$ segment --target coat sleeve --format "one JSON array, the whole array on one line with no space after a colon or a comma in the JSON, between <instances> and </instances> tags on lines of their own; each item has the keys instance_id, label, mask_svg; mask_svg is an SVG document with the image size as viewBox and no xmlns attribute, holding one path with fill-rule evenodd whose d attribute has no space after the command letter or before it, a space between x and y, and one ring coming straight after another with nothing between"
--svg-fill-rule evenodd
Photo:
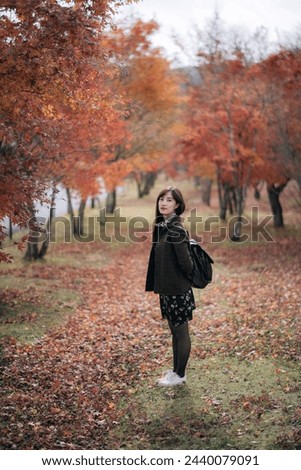
<instances>
[{"instance_id":1,"label":"coat sleeve","mask_svg":"<svg viewBox=\"0 0 301 470\"><path fill-rule=\"evenodd\" d=\"M192 279L193 267L193 261L190 253L189 242L189 237L185 229L181 227L177 227L172 229L173 230L169 238L173 246L178 265L183 272L186 277L190 280Z\"/></svg>"},{"instance_id":2,"label":"coat sleeve","mask_svg":"<svg viewBox=\"0 0 301 470\"><path fill-rule=\"evenodd\" d=\"M154 249L155 251L155 246L153 245L150 253L148 266L146 279L145 288L146 291L152 291L154 290L154 286L155 266L155 254Z\"/></svg>"}]
</instances>

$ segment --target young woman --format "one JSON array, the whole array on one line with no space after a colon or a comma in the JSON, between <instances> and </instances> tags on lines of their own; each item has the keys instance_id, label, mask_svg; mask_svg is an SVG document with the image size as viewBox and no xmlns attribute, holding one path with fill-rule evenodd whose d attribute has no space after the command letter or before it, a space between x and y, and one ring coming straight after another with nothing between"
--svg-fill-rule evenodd
<instances>
[{"instance_id":1,"label":"young woman","mask_svg":"<svg viewBox=\"0 0 301 470\"><path fill-rule=\"evenodd\" d=\"M158 381L158 385L165 386L176 386L186 382L185 370L190 355L191 343L189 334L188 323L192 318L192 311L196 308L191 283L193 264L189 248L189 235L182 225L180 215L185 211L185 204L180 190L174 187L168 187L159 193L156 203L156 221L154 225L152 245L149 261L146 282L146 291L152 291L159 294L162 317L167 319L172 335L173 361L173 369L166 372L164 376Z\"/></svg>"}]
</instances>

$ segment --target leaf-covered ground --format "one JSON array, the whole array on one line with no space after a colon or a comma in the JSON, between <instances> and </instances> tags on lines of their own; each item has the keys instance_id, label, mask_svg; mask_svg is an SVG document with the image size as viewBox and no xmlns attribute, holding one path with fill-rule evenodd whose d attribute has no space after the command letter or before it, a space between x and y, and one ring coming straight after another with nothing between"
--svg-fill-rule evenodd
<instances>
[{"instance_id":1,"label":"leaf-covered ground","mask_svg":"<svg viewBox=\"0 0 301 470\"><path fill-rule=\"evenodd\" d=\"M214 282L203 291L195 291L197 306L191 328L193 346L186 385L175 390L160 389L154 382L171 361L170 338L166 325L160 318L157 295L143 292L150 243L143 243L117 247L102 243L75 245L60 245L53 247L48 262L1 270L2 301L1 326L2 337L1 430L1 448L8 449L102 449L127 448L145 449L192 448L259 448L292 449L301 447L300 431L301 417L298 360L300 356L300 284L301 241L283 234L274 243L239 245L228 242L211 246L210 251L215 260ZM15 322L28 337L13 329Z\"/></svg>"}]
</instances>

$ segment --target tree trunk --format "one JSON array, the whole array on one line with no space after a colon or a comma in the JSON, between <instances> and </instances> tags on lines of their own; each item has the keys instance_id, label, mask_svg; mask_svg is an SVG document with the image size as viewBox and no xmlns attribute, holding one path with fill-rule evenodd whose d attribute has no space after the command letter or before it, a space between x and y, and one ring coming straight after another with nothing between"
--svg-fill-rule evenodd
<instances>
[{"instance_id":1,"label":"tree trunk","mask_svg":"<svg viewBox=\"0 0 301 470\"><path fill-rule=\"evenodd\" d=\"M86 204L86 199L81 199L80 205L79 208L78 221L79 225L78 230L80 236L84 235L84 212Z\"/></svg>"},{"instance_id":2,"label":"tree trunk","mask_svg":"<svg viewBox=\"0 0 301 470\"><path fill-rule=\"evenodd\" d=\"M272 212L274 216L274 227L284 227L284 224L282 208L279 198L281 193L289 181L287 179L287 182L281 185L277 186L275 184L267 185L267 188L268 196Z\"/></svg>"},{"instance_id":3,"label":"tree trunk","mask_svg":"<svg viewBox=\"0 0 301 470\"><path fill-rule=\"evenodd\" d=\"M136 179L138 194L138 198L142 198L143 196L142 186L140 181L137 179Z\"/></svg>"},{"instance_id":4,"label":"tree trunk","mask_svg":"<svg viewBox=\"0 0 301 470\"><path fill-rule=\"evenodd\" d=\"M219 203L220 209L219 216L221 220L226 220L226 216L228 204L228 190L229 192L228 184L222 182L220 169L218 167L217 169L217 177L218 191Z\"/></svg>"},{"instance_id":5,"label":"tree trunk","mask_svg":"<svg viewBox=\"0 0 301 470\"><path fill-rule=\"evenodd\" d=\"M46 233L46 237L42 244L41 248L38 254L38 258L41 259L45 257L48 248L51 237L51 233L52 223L54 217L55 207L55 200L56 188L54 187L52 192L50 209L49 213L49 217L46 224L46 228L47 232Z\"/></svg>"},{"instance_id":6,"label":"tree trunk","mask_svg":"<svg viewBox=\"0 0 301 470\"><path fill-rule=\"evenodd\" d=\"M229 205L229 193L230 189L228 183L223 183L219 182L219 194L220 208L220 212L219 217L220 215L221 220L226 220L227 209Z\"/></svg>"},{"instance_id":7,"label":"tree trunk","mask_svg":"<svg viewBox=\"0 0 301 470\"><path fill-rule=\"evenodd\" d=\"M39 254L38 250L39 230L37 220L35 214L35 210L33 204L31 208L31 213L32 215L29 222L29 234L27 242L27 246L26 251L23 257L24 261L30 261L38 259Z\"/></svg>"},{"instance_id":8,"label":"tree trunk","mask_svg":"<svg viewBox=\"0 0 301 470\"><path fill-rule=\"evenodd\" d=\"M202 180L200 176L199 175L195 175L194 178L194 184L195 188L199 188L201 186Z\"/></svg>"},{"instance_id":9,"label":"tree trunk","mask_svg":"<svg viewBox=\"0 0 301 470\"><path fill-rule=\"evenodd\" d=\"M138 197L141 198L145 196L146 195L148 195L151 189L154 185L157 175L155 172L146 172L144 173L142 172L139 180L139 177L137 178L136 179L138 191Z\"/></svg>"},{"instance_id":10,"label":"tree trunk","mask_svg":"<svg viewBox=\"0 0 301 470\"><path fill-rule=\"evenodd\" d=\"M149 172L147 178L147 182L144 195L148 195L152 187L154 186L156 178L157 178L157 173L153 172Z\"/></svg>"},{"instance_id":11,"label":"tree trunk","mask_svg":"<svg viewBox=\"0 0 301 470\"><path fill-rule=\"evenodd\" d=\"M71 193L69 188L66 188L67 199L68 203L68 213L72 219L74 217L74 213L72 203L71 197Z\"/></svg>"},{"instance_id":12,"label":"tree trunk","mask_svg":"<svg viewBox=\"0 0 301 470\"><path fill-rule=\"evenodd\" d=\"M68 205L68 213L70 217L71 227L73 236L74 235L79 235L79 226L78 219L79 218L75 217L73 208L72 204L71 193L69 188L66 188L67 197Z\"/></svg>"},{"instance_id":13,"label":"tree trunk","mask_svg":"<svg viewBox=\"0 0 301 470\"><path fill-rule=\"evenodd\" d=\"M262 190L264 186L264 182L263 180L259 180L261 181L257 182L254 188L254 196L256 200L260 200L261 196L261 190Z\"/></svg>"},{"instance_id":14,"label":"tree trunk","mask_svg":"<svg viewBox=\"0 0 301 470\"><path fill-rule=\"evenodd\" d=\"M108 192L106 200L106 212L109 213L113 213L115 209L116 205L116 189L115 189L112 191Z\"/></svg>"},{"instance_id":15,"label":"tree trunk","mask_svg":"<svg viewBox=\"0 0 301 470\"><path fill-rule=\"evenodd\" d=\"M233 227L233 232L230 236L231 241L240 241L241 239L242 225L242 217L244 202L244 198L245 192L243 187L239 187L235 192L235 202L237 215L237 219ZM234 189L233 192L234 194Z\"/></svg>"},{"instance_id":16,"label":"tree trunk","mask_svg":"<svg viewBox=\"0 0 301 470\"><path fill-rule=\"evenodd\" d=\"M12 222L10 218L9 219L9 239L12 240L13 236Z\"/></svg>"},{"instance_id":17,"label":"tree trunk","mask_svg":"<svg viewBox=\"0 0 301 470\"><path fill-rule=\"evenodd\" d=\"M234 199L232 199L233 191L233 189L231 188L229 188L228 198L227 199L227 203L230 215L233 215L234 213L233 203Z\"/></svg>"},{"instance_id":18,"label":"tree trunk","mask_svg":"<svg viewBox=\"0 0 301 470\"><path fill-rule=\"evenodd\" d=\"M232 215L238 212L237 194L235 193L239 190L233 186L229 186L229 190L227 202L230 215Z\"/></svg>"},{"instance_id":19,"label":"tree trunk","mask_svg":"<svg viewBox=\"0 0 301 470\"><path fill-rule=\"evenodd\" d=\"M29 233L26 251L23 257L23 259L27 261L31 261L44 258L46 254L50 242L51 234L51 230L52 222L54 217L55 205L55 195L57 191L55 187L53 187L50 206L49 217L46 223L46 228L42 227L41 226L35 214L36 212L33 205L31 210L32 214L31 218L29 222L29 227L30 233ZM39 242L42 242L40 250L39 247Z\"/></svg>"},{"instance_id":20,"label":"tree trunk","mask_svg":"<svg viewBox=\"0 0 301 470\"><path fill-rule=\"evenodd\" d=\"M202 199L203 203L210 207L211 192L212 186L212 179L208 178L204 178L201 182L201 191Z\"/></svg>"},{"instance_id":21,"label":"tree trunk","mask_svg":"<svg viewBox=\"0 0 301 470\"><path fill-rule=\"evenodd\" d=\"M32 236L31 234L29 239L28 239L26 251L23 257L24 260L27 261L32 261L38 259L38 246L37 242L35 243L33 234Z\"/></svg>"}]
</instances>

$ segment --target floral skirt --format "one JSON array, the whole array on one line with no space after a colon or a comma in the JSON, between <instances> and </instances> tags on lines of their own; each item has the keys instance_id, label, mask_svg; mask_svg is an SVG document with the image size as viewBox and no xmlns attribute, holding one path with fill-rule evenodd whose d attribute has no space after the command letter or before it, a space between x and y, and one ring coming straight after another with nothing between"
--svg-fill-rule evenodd
<instances>
[{"instance_id":1,"label":"floral skirt","mask_svg":"<svg viewBox=\"0 0 301 470\"><path fill-rule=\"evenodd\" d=\"M186 293L178 295L169 295L161 294L159 295L160 301L160 305L162 317L167 319L171 322L173 326L178 326L192 320L192 311L196 308L195 304L194 295L191 287Z\"/></svg>"}]
</instances>

